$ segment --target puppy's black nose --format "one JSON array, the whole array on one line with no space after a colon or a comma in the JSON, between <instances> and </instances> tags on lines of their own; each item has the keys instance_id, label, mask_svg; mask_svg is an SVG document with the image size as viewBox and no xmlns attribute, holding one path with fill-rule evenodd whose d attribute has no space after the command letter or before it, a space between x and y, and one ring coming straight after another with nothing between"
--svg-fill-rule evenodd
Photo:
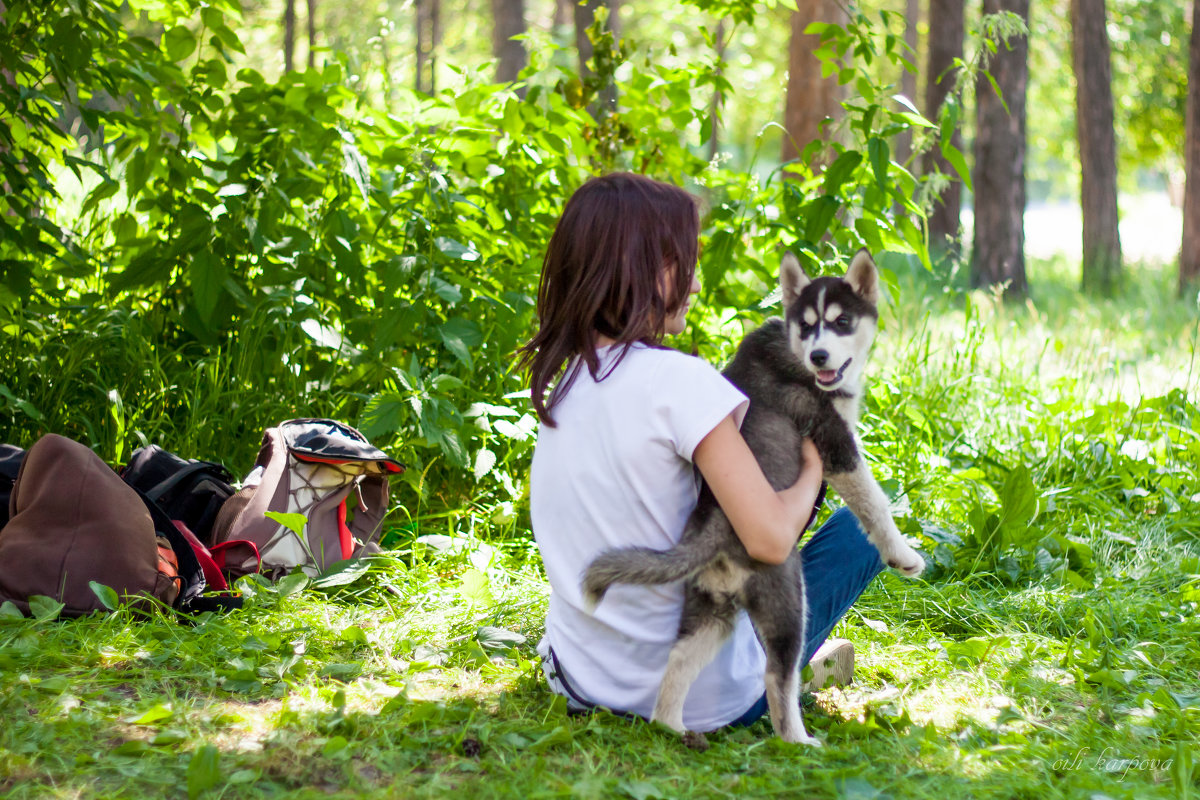
<instances>
[{"instance_id":1,"label":"puppy's black nose","mask_svg":"<svg viewBox=\"0 0 1200 800\"><path fill-rule=\"evenodd\" d=\"M829 355L827 351L818 349L820 350L814 350L810 355L810 359L814 366L821 367L828 361Z\"/></svg>"}]
</instances>

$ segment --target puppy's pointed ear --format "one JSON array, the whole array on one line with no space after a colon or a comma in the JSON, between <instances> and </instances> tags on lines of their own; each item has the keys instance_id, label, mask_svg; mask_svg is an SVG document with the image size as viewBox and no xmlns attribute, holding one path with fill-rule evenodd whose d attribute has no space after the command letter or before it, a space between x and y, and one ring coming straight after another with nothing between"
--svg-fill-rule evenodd
<instances>
[{"instance_id":1,"label":"puppy's pointed ear","mask_svg":"<svg viewBox=\"0 0 1200 800\"><path fill-rule=\"evenodd\" d=\"M801 292L811 281L802 268L797 258L790 251L785 253L780 267L779 281L782 294L782 303L785 310L793 304Z\"/></svg>"},{"instance_id":2,"label":"puppy's pointed ear","mask_svg":"<svg viewBox=\"0 0 1200 800\"><path fill-rule=\"evenodd\" d=\"M854 292L864 299L873 304L877 304L879 297L879 280L878 271L872 257L866 249L861 249L855 255L845 275L845 279L850 285Z\"/></svg>"}]
</instances>

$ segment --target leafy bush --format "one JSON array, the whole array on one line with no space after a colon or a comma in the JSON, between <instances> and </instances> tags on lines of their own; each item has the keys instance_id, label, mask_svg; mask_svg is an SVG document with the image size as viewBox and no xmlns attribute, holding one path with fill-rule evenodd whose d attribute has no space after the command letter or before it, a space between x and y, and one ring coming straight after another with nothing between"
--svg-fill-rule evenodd
<instances>
[{"instance_id":1,"label":"leafy bush","mask_svg":"<svg viewBox=\"0 0 1200 800\"><path fill-rule=\"evenodd\" d=\"M897 106L871 76L872 59L899 59L892 36L881 49L866 18L822 29L828 64L856 94L846 105L848 126L827 169L807 166L807 156L760 181L705 162L692 149L709 123L708 86L731 90L714 62L667 68L596 27L594 73L588 80L535 58L525 94L480 82L433 98L397 91L389 108L369 108L337 63L269 81L240 61L235 3L182 1L129 4L101 1L52 7L21 1L9 7L0 66L15 78L0 88L8 114L0 124L0 162L12 190L0 202L1 322L9 334L0 367L9 380L1 394L12 440L29 442L45 429L66 432L91 442L117 461L143 441L247 465L262 427L290 415L333 415L353 422L412 466L406 477L434 507L453 508L473 496L504 503L518 502L533 430L511 355L530 333L540 255L565 197L591 173L630 168L695 186L711 205L702 268L708 312L693 329L691 348L719 359L741 333L738 321L760 320L782 247L794 248L815 272L861 246L925 255L917 179L889 158L888 138L912 126L933 127L911 110ZM639 67L616 86L618 105L603 111L588 111L630 60Z\"/></svg>"}]
</instances>

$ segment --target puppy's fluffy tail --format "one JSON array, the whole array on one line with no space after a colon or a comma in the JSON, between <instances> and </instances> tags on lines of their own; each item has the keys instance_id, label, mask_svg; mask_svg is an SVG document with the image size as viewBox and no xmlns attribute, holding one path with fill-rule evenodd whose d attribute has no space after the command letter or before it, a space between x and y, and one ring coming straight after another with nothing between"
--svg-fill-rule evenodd
<instances>
[{"instance_id":1,"label":"puppy's fluffy tail","mask_svg":"<svg viewBox=\"0 0 1200 800\"><path fill-rule=\"evenodd\" d=\"M620 548L607 551L598 556L585 570L582 581L584 596L589 608L594 609L600 602L612 584L619 583L638 585L657 585L685 578L699 570L710 560L710 556L693 547L678 546L670 550L662 551L639 547Z\"/></svg>"}]
</instances>

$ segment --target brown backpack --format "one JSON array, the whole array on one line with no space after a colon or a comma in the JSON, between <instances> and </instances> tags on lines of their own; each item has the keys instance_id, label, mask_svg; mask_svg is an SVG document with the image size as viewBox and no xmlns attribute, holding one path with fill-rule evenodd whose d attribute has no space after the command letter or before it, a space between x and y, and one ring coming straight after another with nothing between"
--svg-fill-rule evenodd
<instances>
[{"instance_id":1,"label":"brown backpack","mask_svg":"<svg viewBox=\"0 0 1200 800\"><path fill-rule=\"evenodd\" d=\"M128 485L88 447L65 437L49 433L37 441L24 457L9 499L9 522L0 529L0 602L11 601L24 613L30 613L29 598L40 594L64 603L63 616L78 616L107 609L91 583L111 588L119 598L154 598L169 606L184 609L199 596L205 585L199 563L185 539L159 509Z\"/></svg>"},{"instance_id":2,"label":"brown backpack","mask_svg":"<svg viewBox=\"0 0 1200 800\"><path fill-rule=\"evenodd\" d=\"M299 567L312 576L336 562L380 551L377 542L388 506L389 476L403 472L404 466L370 444L359 431L335 420L306 418L287 421L265 432L256 465L238 492L223 505L214 525L214 538L218 545L229 540L248 540L257 546L262 565L249 560L239 565L228 557L224 565L233 576L255 571L260 565L262 574L276 579ZM266 516L268 512L294 516L290 519Z\"/></svg>"}]
</instances>

